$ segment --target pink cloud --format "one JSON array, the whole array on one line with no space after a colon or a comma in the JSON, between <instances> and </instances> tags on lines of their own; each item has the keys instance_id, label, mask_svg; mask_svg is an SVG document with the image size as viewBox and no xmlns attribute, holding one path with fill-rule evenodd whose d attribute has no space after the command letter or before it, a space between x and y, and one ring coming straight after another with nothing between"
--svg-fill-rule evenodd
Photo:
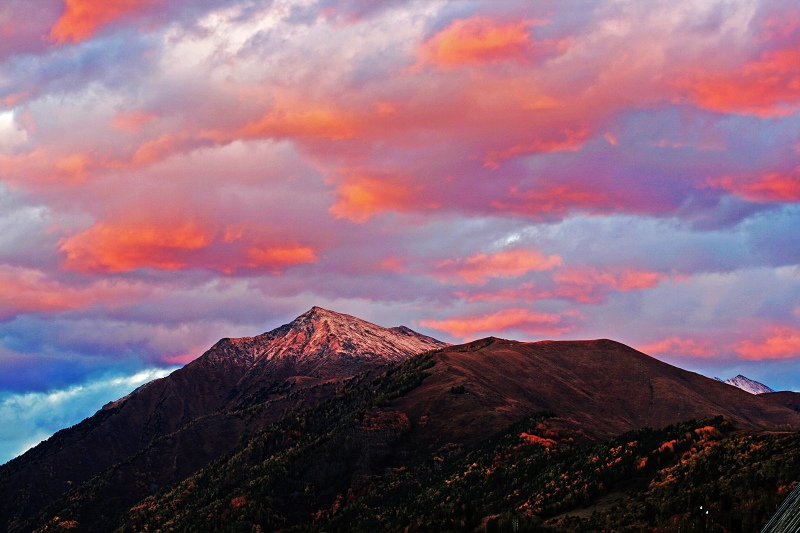
<instances>
[{"instance_id":1,"label":"pink cloud","mask_svg":"<svg viewBox=\"0 0 800 533\"><path fill-rule=\"evenodd\" d=\"M785 326L774 326L766 329L760 339L756 340L745 340L738 343L734 347L735 351L744 358L753 360L774 359L783 359L796 358L800 357L800 331L796 328Z\"/></svg>"},{"instance_id":2,"label":"pink cloud","mask_svg":"<svg viewBox=\"0 0 800 533\"><path fill-rule=\"evenodd\" d=\"M130 159L129 166L145 166L162 160L185 149L187 136L184 132L170 132L153 139L146 141L136 148Z\"/></svg>"},{"instance_id":3,"label":"pink cloud","mask_svg":"<svg viewBox=\"0 0 800 533\"><path fill-rule=\"evenodd\" d=\"M560 270L553 275L553 281L555 285L549 297L563 298L582 303L598 303L603 301L609 291L627 292L648 289L654 287L670 276L665 273L628 268L614 269L600 269L589 267L569 267Z\"/></svg>"},{"instance_id":4,"label":"pink cloud","mask_svg":"<svg viewBox=\"0 0 800 533\"><path fill-rule=\"evenodd\" d=\"M129 112L119 112L114 115L111 124L112 129L130 133L136 133L140 131L142 127L156 118L155 114L143 111L133 111Z\"/></svg>"},{"instance_id":5,"label":"pink cloud","mask_svg":"<svg viewBox=\"0 0 800 533\"><path fill-rule=\"evenodd\" d=\"M638 346L639 350L650 355L660 355L664 354L668 355L702 357L712 357L718 354L718 350L711 342L687 338L677 337L673 336L654 342Z\"/></svg>"},{"instance_id":6,"label":"pink cloud","mask_svg":"<svg viewBox=\"0 0 800 533\"><path fill-rule=\"evenodd\" d=\"M548 335L557 336L574 329L574 324L568 323L567 319L576 317L562 314L536 313L520 308L510 308L483 315L442 320L423 320L419 322L423 326L442 331L463 339L467 339L482 333L488 333L512 330L517 330L533 335Z\"/></svg>"},{"instance_id":7,"label":"pink cloud","mask_svg":"<svg viewBox=\"0 0 800 533\"><path fill-rule=\"evenodd\" d=\"M33 269L0 265L0 292L14 297L0 299L0 318L7 319L18 314L37 313L49 313L81 308L96 303L101 303L115 307L142 299L149 295L149 290L142 284L123 282L111 282L99 280L87 286L73 287L49 278L45 272Z\"/></svg>"},{"instance_id":8,"label":"pink cloud","mask_svg":"<svg viewBox=\"0 0 800 533\"><path fill-rule=\"evenodd\" d=\"M610 267L606 268L564 266L553 272L549 280L545 279L537 282L527 282L516 286L481 292L459 291L456 295L470 302L481 301L531 301L541 299L552 299L565 300L585 304L600 304L604 302L611 291L628 292L653 288L672 276L665 273L631 268Z\"/></svg>"},{"instance_id":9,"label":"pink cloud","mask_svg":"<svg viewBox=\"0 0 800 533\"><path fill-rule=\"evenodd\" d=\"M702 71L689 78L676 81L675 85L686 91L690 100L702 108L725 113L735 113L750 114L762 117L777 117L793 115L800 107L800 50L795 46L790 48L766 51L757 59L747 62L740 69L727 72L715 73Z\"/></svg>"},{"instance_id":10,"label":"pink cloud","mask_svg":"<svg viewBox=\"0 0 800 533\"><path fill-rule=\"evenodd\" d=\"M480 253L460 260L450 260L442 262L436 265L436 276L444 282L463 282L469 284L485 284L490 278L515 278L534 271L546 271L561 266L562 258L555 254L547 256L538 251L516 248L499 251L493 254Z\"/></svg>"},{"instance_id":11,"label":"pink cloud","mask_svg":"<svg viewBox=\"0 0 800 533\"><path fill-rule=\"evenodd\" d=\"M518 300L533 301L542 298L548 298L552 295L549 291L539 290L534 282L527 282L511 287L477 292L470 290L460 290L455 293L456 296L469 302L490 301L513 301Z\"/></svg>"},{"instance_id":12,"label":"pink cloud","mask_svg":"<svg viewBox=\"0 0 800 533\"><path fill-rule=\"evenodd\" d=\"M401 274L406 273L408 269L406 265L406 261L401 257L395 256L391 256L381 261L379 265L380 269L387 271Z\"/></svg>"},{"instance_id":13,"label":"pink cloud","mask_svg":"<svg viewBox=\"0 0 800 533\"><path fill-rule=\"evenodd\" d=\"M767 173L754 177L741 177L725 176L708 180L710 186L721 189L750 201L757 202L795 202L800 201L800 167L796 167L792 173Z\"/></svg>"},{"instance_id":14,"label":"pink cloud","mask_svg":"<svg viewBox=\"0 0 800 533\"><path fill-rule=\"evenodd\" d=\"M514 214L520 214L536 218L552 214L561 214L574 210L582 210L606 212L611 211L616 206L622 206L622 200L613 198L613 191L594 191L590 184L571 184L567 185L546 185L542 187L522 191L516 186L511 187L506 198L493 201L492 206L499 211Z\"/></svg>"},{"instance_id":15,"label":"pink cloud","mask_svg":"<svg viewBox=\"0 0 800 533\"><path fill-rule=\"evenodd\" d=\"M573 152L580 150L588 138L590 133L588 129L583 129L577 132L569 131L564 132L563 138L557 139L541 139L531 142L521 143L506 149L491 151L485 158L485 165L496 170L500 165L501 161L508 159L531 154L568 151Z\"/></svg>"}]
</instances>

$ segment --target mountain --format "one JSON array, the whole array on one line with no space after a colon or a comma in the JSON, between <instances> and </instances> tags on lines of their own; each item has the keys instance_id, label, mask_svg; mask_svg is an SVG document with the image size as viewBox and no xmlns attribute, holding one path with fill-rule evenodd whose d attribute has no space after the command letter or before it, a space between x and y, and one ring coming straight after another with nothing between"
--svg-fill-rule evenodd
<instances>
[{"instance_id":1,"label":"mountain","mask_svg":"<svg viewBox=\"0 0 800 533\"><path fill-rule=\"evenodd\" d=\"M609 340L524 343L490 338L462 345L439 348L389 366L378 376L376 370L337 382L328 395L305 401L319 386L306 390L303 400L279 401L268 393L262 403L242 402L240 389L228 394L233 411L209 416L154 442L142 453L112 467L58 499L28 522L16 522L14 530L29 531L70 523L88 531L199 530L272 530L309 527L320 528L353 505L365 532L381 512L382 491L401 490L396 507L413 513L415 496L446 494L448 484L433 486L446 465L472 472L471 450L482 450L487 464L530 453L535 464L548 465L550 451L584 454L588 448L623 433L721 415L711 430L702 422L655 436L617 437L642 442L643 448L625 462L633 468L653 455L654 468L682 455L666 455L676 437L692 451L695 440L731 431L735 424L740 434L800 427L800 414L783 405L659 361L622 344ZM222 428L237 428L239 441L228 445L227 451L184 477L164 475L231 432ZM496 448L498 435L510 440L506 451ZM266 417L280 406L292 405L282 416ZM350 522L344 517L334 529L349 530ZM307 364L304 356L290 356L301 367ZM467 513L466 501L458 504L459 513ZM605 451L613 457L619 443ZM365 503L374 491L377 503ZM617 482L631 471L621 469Z\"/></svg>"},{"instance_id":2,"label":"mountain","mask_svg":"<svg viewBox=\"0 0 800 533\"><path fill-rule=\"evenodd\" d=\"M732 378L722 381L727 384L732 385L752 394L760 394L777 392L769 387L761 383L746 377L740 374ZM720 381L719 378L714 378Z\"/></svg>"},{"instance_id":3,"label":"mountain","mask_svg":"<svg viewBox=\"0 0 800 533\"><path fill-rule=\"evenodd\" d=\"M439 446L451 439L460 442L474 442L501 430L532 412L547 410L555 413L557 424L573 437L595 441L612 437L624 432L643 427L658 428L687 420L721 415L745 428L765 429L784 424L800 425L798 414L765 399L660 361L625 345L611 340L577 341L546 341L527 343L490 338L471 343L442 349L434 357L436 363L421 386L397 400L397 407L412 420L425 418L426 424L412 427L414 438ZM463 387L465 394L445 394L452 388Z\"/></svg>"},{"instance_id":4,"label":"mountain","mask_svg":"<svg viewBox=\"0 0 800 533\"><path fill-rule=\"evenodd\" d=\"M782 406L793 410L800 413L800 392L786 391L778 391L780 392L764 393L759 396L768 400Z\"/></svg>"},{"instance_id":5,"label":"mountain","mask_svg":"<svg viewBox=\"0 0 800 533\"><path fill-rule=\"evenodd\" d=\"M258 336L221 340L200 357L167 377L153 381L115 402L111 402L93 416L74 426L61 431L23 455L0 467L0 531L11 530L68 491L114 465L125 465L128 469L120 474L122 482L132 481L135 488L121 500L134 502L160 487L178 482L234 448L259 429L280 419L300 405L310 406L332 396L342 383L356 375L374 376L389 365L420 352L445 346L442 342L415 332L406 327L384 328L351 316L314 307L290 323ZM141 473L146 472L147 483L140 481Z\"/></svg>"},{"instance_id":6,"label":"mountain","mask_svg":"<svg viewBox=\"0 0 800 533\"><path fill-rule=\"evenodd\" d=\"M752 394L657 360L611 340L520 342L490 338L452 347L404 327L384 328L353 317L315 307L290 323L255 337L221 340L199 358L169 376L153 382L108 405L92 417L62 432L0 468L0 531L47 531L71 528L82 531L145 530L270 530L313 527L350 528L338 513L352 505L363 530L371 530L369 517L380 513L380 503L369 503L369 494L402 489L395 501L398 509L415 509L412 494L435 501L448 484L438 477L445 465L471 472L470 450L479 450L487 464L520 454L539 465L550 464L547 453L559 451L591 458L587 450L624 433L722 415L713 425L698 421L666 432L640 434L641 446L624 464L629 466L664 456L673 439L691 451L706 446L706 436L730 432L734 426L743 434L800 428L794 397ZM603 478L581 501L603 492L612 479ZM466 513L470 506L463 502L454 513ZM583 459L574 459L579 470L588 468ZM618 470L614 479L623 479L628 470ZM602 453L615 454L619 443ZM496 502L509 500L500 493Z\"/></svg>"},{"instance_id":7,"label":"mountain","mask_svg":"<svg viewBox=\"0 0 800 533\"><path fill-rule=\"evenodd\" d=\"M664 363L617 342L606 340L523 343L490 338L463 345L452 346L409 359L366 386L353 386L320 405L272 425L227 456L172 489L145 499L114 524L124 531L162 530L192 531L200 527L218 530L394 531L410 526L412 530L476 531L482 520L522 510L532 529L537 516L551 517L604 496L614 487L634 480L646 487L659 475L669 481L669 467L697 456L698 472L708 472L709 466L701 460L726 435L748 435L800 427L800 414L765 399ZM785 485L798 468L776 468L794 449L796 438L762 446L745 439L729 448L736 451L726 461L748 462L748 453L770 453L769 475ZM84 524L102 513L72 512L62 507L57 514ZM750 487L768 478L754 469L741 483ZM104 490L96 484L72 496L79 501ZM715 420L693 422L658 431L646 429L719 415ZM674 489L686 495L686 485Z\"/></svg>"}]
</instances>

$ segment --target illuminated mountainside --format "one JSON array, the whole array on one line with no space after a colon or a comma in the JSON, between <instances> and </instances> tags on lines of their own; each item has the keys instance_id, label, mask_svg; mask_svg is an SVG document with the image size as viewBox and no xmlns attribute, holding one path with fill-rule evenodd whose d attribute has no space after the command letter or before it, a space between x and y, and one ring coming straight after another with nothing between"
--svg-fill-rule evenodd
<instances>
[{"instance_id":1,"label":"illuminated mountainside","mask_svg":"<svg viewBox=\"0 0 800 533\"><path fill-rule=\"evenodd\" d=\"M117 463L131 461L151 470L147 486L161 486L179 481L238 444L242 438L279 419L300 404L308 406L332 395L340 382L362 372L373 371L413 355L446 344L403 327L384 328L351 316L314 307L290 323L258 336L221 340L199 358L164 378L151 382L118 401L110 403L92 417L71 428L66 429L0 468L0 529L34 513L66 491ZM229 414L259 404L261 408L245 417Z\"/></svg>"}]
</instances>

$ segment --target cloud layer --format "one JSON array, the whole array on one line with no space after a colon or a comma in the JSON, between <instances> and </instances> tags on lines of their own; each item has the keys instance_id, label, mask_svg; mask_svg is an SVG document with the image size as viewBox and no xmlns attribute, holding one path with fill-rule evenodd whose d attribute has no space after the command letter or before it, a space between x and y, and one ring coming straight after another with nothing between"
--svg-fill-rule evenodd
<instances>
[{"instance_id":1,"label":"cloud layer","mask_svg":"<svg viewBox=\"0 0 800 533\"><path fill-rule=\"evenodd\" d=\"M170 371L166 369L153 368L142 370L130 376L108 376L72 386L65 389L57 389L46 392L32 392L0 395L0 424L4 429L0 439L0 464L4 463L49 437L58 430L74 425L95 413L99 406L120 398L144 383L168 375Z\"/></svg>"},{"instance_id":2,"label":"cloud layer","mask_svg":"<svg viewBox=\"0 0 800 533\"><path fill-rule=\"evenodd\" d=\"M736 370L776 388L800 388L790 371L800 360L800 28L800 9L791 1L566 1L554 5L525 2L416 2L155 0L45 0L35 4L13 0L0 9L0 284L0 389L18 392L68 387L97 372L165 367L194 358L219 337L260 333L290 320L313 305L327 306L390 326L403 323L451 341L493 334L520 339L613 337L682 366L727 376Z\"/></svg>"}]
</instances>

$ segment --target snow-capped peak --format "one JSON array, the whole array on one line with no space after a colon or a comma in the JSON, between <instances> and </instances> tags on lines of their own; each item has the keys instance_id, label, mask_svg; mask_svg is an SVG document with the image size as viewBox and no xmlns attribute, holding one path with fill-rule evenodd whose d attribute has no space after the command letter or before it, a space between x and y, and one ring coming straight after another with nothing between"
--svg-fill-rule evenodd
<instances>
[{"instance_id":1,"label":"snow-capped peak","mask_svg":"<svg viewBox=\"0 0 800 533\"><path fill-rule=\"evenodd\" d=\"M255 357L271 359L289 357L296 359L317 358L328 356L342 356L363 359L382 359L388 361L396 361L427 350L443 347L445 343L415 332L406 327L385 328L352 316L331 311L316 306L289 323L255 339L272 342L260 343L263 348Z\"/></svg>"},{"instance_id":2,"label":"snow-capped peak","mask_svg":"<svg viewBox=\"0 0 800 533\"><path fill-rule=\"evenodd\" d=\"M759 394L775 392L773 389L763 384L740 374L724 381L718 378L714 378L716 379L730 385L734 386L752 394Z\"/></svg>"}]
</instances>

